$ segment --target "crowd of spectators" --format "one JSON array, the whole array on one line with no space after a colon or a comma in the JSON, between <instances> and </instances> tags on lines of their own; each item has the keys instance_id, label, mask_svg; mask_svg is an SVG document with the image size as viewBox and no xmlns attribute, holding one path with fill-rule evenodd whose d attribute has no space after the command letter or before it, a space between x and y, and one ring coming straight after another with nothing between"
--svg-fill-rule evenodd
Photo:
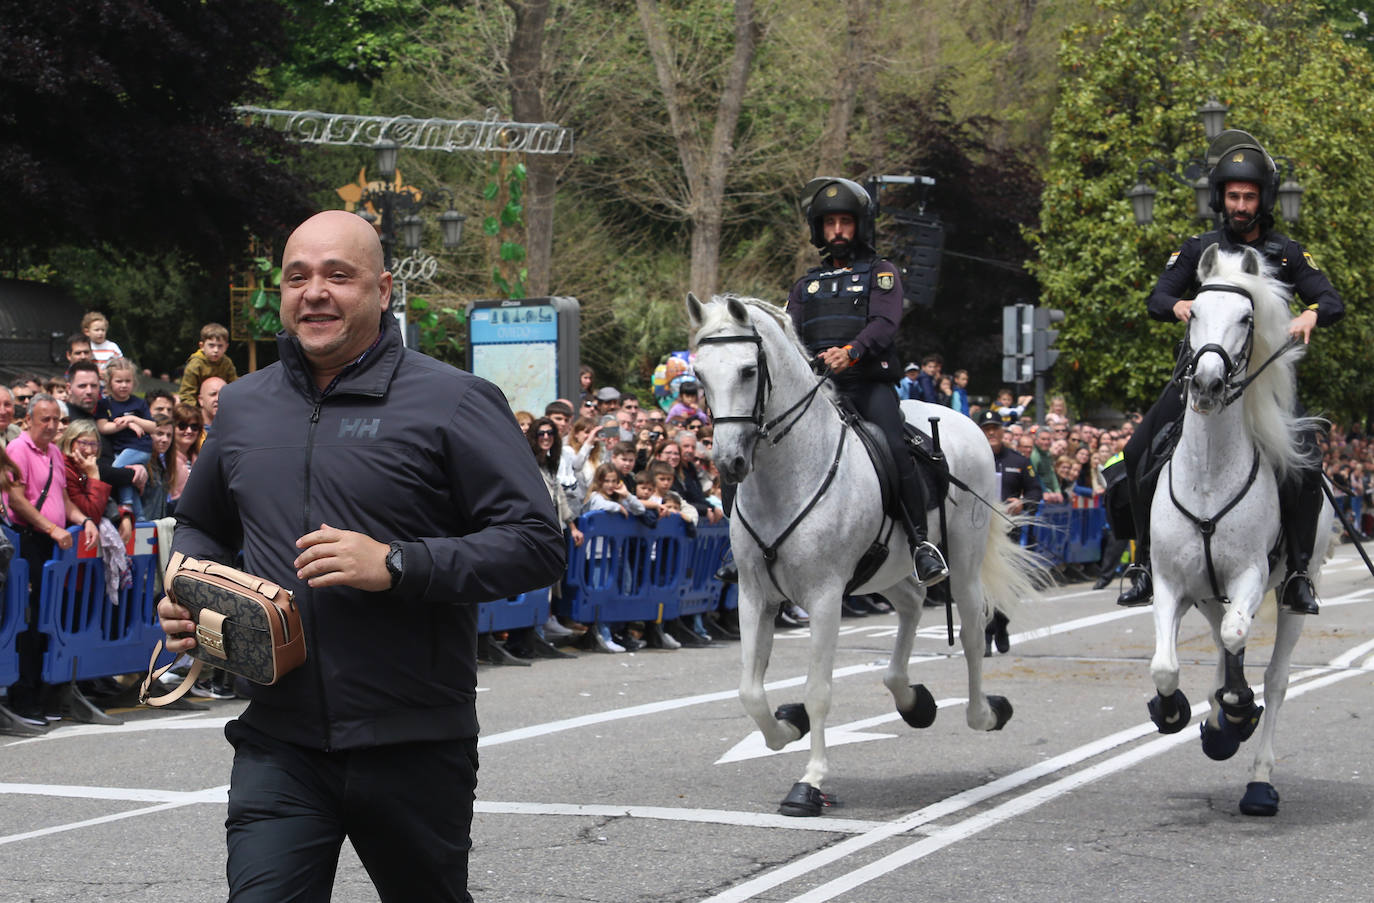
<instances>
[{"instance_id":1,"label":"crowd of spectators","mask_svg":"<svg viewBox=\"0 0 1374 903\"><path fill-rule=\"evenodd\" d=\"M23 376L0 390L0 515L21 537L20 553L37 564L72 540L67 527L82 526L82 541L99 550L115 580L128 571L124 553L136 521L172 516L204 438L213 427L219 390L238 376L227 356L228 335L223 326L208 323L187 363L176 394L156 389L136 394L140 372L110 337L107 319L92 312L68 342L68 368L61 377ZM597 383L595 371L583 365L576 398L551 400L540 414L516 411L562 522L582 555L602 555L605 550L585 548L578 518L594 511L634 519L651 529L665 518L680 518L687 530L722 520L721 482L710 457L714 429L699 386L686 371L663 390L637 394ZM1029 459L1048 506L1095 507L1103 504L1103 467L1131 438L1138 414L1107 430L1070 416L1063 396L1052 397L1039 424L1028 413L1030 398L1003 387L987 405L1005 425L1005 444ZM564 655L554 645L578 641L605 652L706 643L734 632L727 622L700 619L668 625L610 624L594 630L553 613L541 627L503 637L503 655ZM1374 441L1357 429L1333 429L1323 445L1326 469L1341 505L1365 534L1374 529L1368 474L1374 467ZM967 370L945 374L939 354L908 364L897 389L901 397L944 405L976 418L982 406L969 396ZM34 685L30 652L23 679L9 694L9 702L26 719L40 724L58 716L44 687ZM1100 587L1120 570L1124 544L1108 544L1097 574ZM196 686L201 696L233 696L222 675L212 675ZM1063 579L1082 579L1094 576L1075 565L1061 568ZM45 461L55 462L51 481Z\"/></svg>"},{"instance_id":2,"label":"crowd of spectators","mask_svg":"<svg viewBox=\"0 0 1374 903\"><path fill-rule=\"evenodd\" d=\"M213 422L220 387L238 376L226 357L229 331L219 324L206 324L186 367L179 395L153 386L138 394L141 371L110 336L108 318L90 311L67 342L67 369L59 376L21 375L0 389L0 519L19 539L19 548L7 550L28 560L31 575L26 628L19 637L20 680L4 691L4 703L20 721L35 727L60 718L69 698L39 680L43 640L35 624L43 564L56 549L70 549L75 542L70 527L79 527L79 555L98 555L105 563L106 589L111 598L131 582L128 555L137 521L153 521L165 530L173 529L171 517L199 450ZM198 684L199 695L225 697L232 695L222 674ZM120 691L118 683L103 680L83 682L82 691L96 697Z\"/></svg>"}]
</instances>

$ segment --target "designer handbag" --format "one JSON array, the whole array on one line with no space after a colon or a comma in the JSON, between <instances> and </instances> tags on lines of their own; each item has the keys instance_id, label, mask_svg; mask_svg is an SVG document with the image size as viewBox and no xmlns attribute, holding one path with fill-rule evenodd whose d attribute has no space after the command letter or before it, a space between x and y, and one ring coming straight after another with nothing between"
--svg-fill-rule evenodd
<instances>
[{"instance_id":1,"label":"designer handbag","mask_svg":"<svg viewBox=\"0 0 1374 903\"><path fill-rule=\"evenodd\" d=\"M196 646L187 652L195 661L180 685L166 695L154 699L149 697L150 687L172 667L152 670L164 643L159 641L151 658L149 672L140 689L140 702L154 706L166 705L180 698L189 690L205 665L220 668L259 684L270 685L305 661L306 649L299 611L293 600L292 593L264 579L217 563L190 558L176 552L170 560L163 584L169 597L188 610L195 625Z\"/></svg>"}]
</instances>

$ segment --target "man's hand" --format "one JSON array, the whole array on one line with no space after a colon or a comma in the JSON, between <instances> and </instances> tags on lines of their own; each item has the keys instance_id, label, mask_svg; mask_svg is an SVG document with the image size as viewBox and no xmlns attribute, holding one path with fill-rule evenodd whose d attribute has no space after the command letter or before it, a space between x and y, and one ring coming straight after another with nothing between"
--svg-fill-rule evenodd
<instances>
[{"instance_id":1,"label":"man's hand","mask_svg":"<svg viewBox=\"0 0 1374 903\"><path fill-rule=\"evenodd\" d=\"M707 515L708 523L713 524L717 523L724 519L724 515L722 510L712 506L708 508Z\"/></svg>"},{"instance_id":2,"label":"man's hand","mask_svg":"<svg viewBox=\"0 0 1374 903\"><path fill-rule=\"evenodd\" d=\"M1055 492L1045 492L1043 495L1043 501L1052 504L1061 504L1064 500L1063 494Z\"/></svg>"},{"instance_id":3,"label":"man's hand","mask_svg":"<svg viewBox=\"0 0 1374 903\"><path fill-rule=\"evenodd\" d=\"M827 365L837 374L847 369L851 364L848 351L840 347L832 347L818 354L817 358Z\"/></svg>"},{"instance_id":4,"label":"man's hand","mask_svg":"<svg viewBox=\"0 0 1374 903\"><path fill-rule=\"evenodd\" d=\"M1311 333L1317 322L1317 313L1312 310L1306 310L1291 321L1288 330L1290 337L1301 337L1304 344L1310 343Z\"/></svg>"},{"instance_id":5,"label":"man's hand","mask_svg":"<svg viewBox=\"0 0 1374 903\"><path fill-rule=\"evenodd\" d=\"M140 464L126 465L126 469L133 470L132 485L141 492L145 489L148 479L148 471L145 465Z\"/></svg>"},{"instance_id":6,"label":"man's hand","mask_svg":"<svg viewBox=\"0 0 1374 903\"><path fill-rule=\"evenodd\" d=\"M584 541L585 536L583 532L579 530L575 524L568 524L572 539L574 543L575 547L580 547Z\"/></svg>"},{"instance_id":7,"label":"man's hand","mask_svg":"<svg viewBox=\"0 0 1374 903\"><path fill-rule=\"evenodd\" d=\"M1187 322L1190 318L1191 307L1193 303L1193 299L1181 299L1173 305L1173 310L1174 314L1179 321Z\"/></svg>"},{"instance_id":8,"label":"man's hand","mask_svg":"<svg viewBox=\"0 0 1374 903\"><path fill-rule=\"evenodd\" d=\"M165 595L156 606L160 625L167 637L164 648L176 655L195 647L197 643L194 637L195 625L190 619L190 611L175 603ZM189 636L177 637L178 634L189 634Z\"/></svg>"},{"instance_id":9,"label":"man's hand","mask_svg":"<svg viewBox=\"0 0 1374 903\"><path fill-rule=\"evenodd\" d=\"M1006 500L1008 512L1012 515L1017 515L1021 513L1024 507L1023 500L1019 497L1013 497Z\"/></svg>"},{"instance_id":10,"label":"man's hand","mask_svg":"<svg viewBox=\"0 0 1374 903\"><path fill-rule=\"evenodd\" d=\"M346 586L370 592L380 592L390 589L391 578L385 562L390 546L359 532L340 530L321 523L320 529L300 537L296 542L297 547L305 550L292 563L297 569L297 577L313 588L336 586Z\"/></svg>"}]
</instances>

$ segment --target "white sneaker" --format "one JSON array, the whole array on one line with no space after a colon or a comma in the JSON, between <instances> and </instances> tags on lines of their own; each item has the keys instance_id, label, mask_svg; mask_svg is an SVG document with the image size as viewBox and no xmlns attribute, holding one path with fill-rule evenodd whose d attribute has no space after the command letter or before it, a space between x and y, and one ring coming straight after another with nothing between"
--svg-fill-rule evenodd
<instances>
[{"instance_id":1,"label":"white sneaker","mask_svg":"<svg viewBox=\"0 0 1374 903\"><path fill-rule=\"evenodd\" d=\"M556 617L551 615L545 623L543 627L544 634L546 638L565 638L574 636L574 632L564 626L558 621Z\"/></svg>"}]
</instances>

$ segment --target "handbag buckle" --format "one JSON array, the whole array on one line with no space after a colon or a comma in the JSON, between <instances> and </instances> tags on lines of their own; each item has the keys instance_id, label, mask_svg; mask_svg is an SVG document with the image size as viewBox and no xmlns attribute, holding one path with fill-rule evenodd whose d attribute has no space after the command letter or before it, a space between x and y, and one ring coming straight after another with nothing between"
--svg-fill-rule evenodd
<instances>
[{"instance_id":1,"label":"handbag buckle","mask_svg":"<svg viewBox=\"0 0 1374 903\"><path fill-rule=\"evenodd\" d=\"M223 633L212 629L204 624L197 624L195 634L198 644L208 652L222 658L227 658L225 650Z\"/></svg>"}]
</instances>

